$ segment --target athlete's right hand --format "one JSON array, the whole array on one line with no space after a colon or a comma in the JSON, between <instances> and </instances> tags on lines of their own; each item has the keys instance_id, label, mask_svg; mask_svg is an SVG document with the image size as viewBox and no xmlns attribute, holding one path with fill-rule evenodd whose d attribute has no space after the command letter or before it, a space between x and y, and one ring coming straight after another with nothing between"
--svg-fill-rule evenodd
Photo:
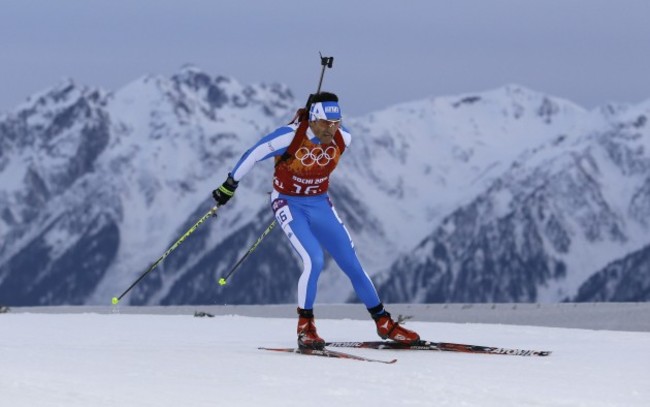
<instances>
[{"instance_id":1,"label":"athlete's right hand","mask_svg":"<svg viewBox=\"0 0 650 407\"><path fill-rule=\"evenodd\" d=\"M218 206L225 205L233 196L237 187L238 187L238 182L234 180L230 174L229 175L225 182L218 188L213 191L212 195L216 202Z\"/></svg>"}]
</instances>

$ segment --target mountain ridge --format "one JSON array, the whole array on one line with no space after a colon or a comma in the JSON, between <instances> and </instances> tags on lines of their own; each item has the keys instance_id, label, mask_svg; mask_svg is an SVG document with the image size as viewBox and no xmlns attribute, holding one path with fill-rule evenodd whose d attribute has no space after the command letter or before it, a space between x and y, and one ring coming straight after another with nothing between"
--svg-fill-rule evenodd
<instances>
[{"instance_id":1,"label":"mountain ridge","mask_svg":"<svg viewBox=\"0 0 650 407\"><path fill-rule=\"evenodd\" d=\"M35 96L12 112L0 115L0 229L4 235L0 250L0 300L11 305L101 304L125 288L212 205L210 193L245 149L274 128L287 122L301 102L282 84L243 85L232 78L210 75L193 66L186 66L169 78L148 74L113 92L75 85L70 79ZM440 240L432 246L434 262L430 263L429 241L471 208L508 218L501 226L465 236L468 242L495 238L495 251L518 254L511 239L494 231L511 231L528 224L529 232L558 234L549 247L562 247L562 235L568 228L557 220L540 223L508 192L511 185L542 183L556 157L571 157L572 145L597 143L601 157L583 153L584 166L594 159L601 174L599 183L637 189L628 212L616 208L609 223L634 243L628 250L601 250L604 265L643 247L649 189L635 187L647 175L648 103L633 106L611 105L588 111L570 102L512 84L489 91L431 98L397 105L357 118L344 118L354 137L345 158L332 178L331 196L353 236L362 262L389 301L486 301L501 297L488 294L498 292L497 281L522 292L510 298L516 301L560 301L571 295L596 269L576 274L566 259L542 245L535 248L541 259L526 283L515 284L517 272L503 281L487 273L482 284L462 283L450 291L421 276L413 276L418 289L407 290L400 263L415 268L440 261ZM192 235L124 300L139 304L220 303L285 303L295 301L295 284L300 272L299 263L280 231L274 231L240 270L237 283L221 288L214 284L272 220L265 192L271 189L272 163L262 162L243 181L232 204L220 209L218 216ZM354 301L348 281L329 257L320 282L320 302ZM594 193L608 203L619 192L612 188ZM528 207L535 207L543 197L527 192ZM587 170L579 185L591 182ZM61 282L57 289L50 289L53 280ZM513 201L520 209L512 213Z\"/></svg>"}]
</instances>

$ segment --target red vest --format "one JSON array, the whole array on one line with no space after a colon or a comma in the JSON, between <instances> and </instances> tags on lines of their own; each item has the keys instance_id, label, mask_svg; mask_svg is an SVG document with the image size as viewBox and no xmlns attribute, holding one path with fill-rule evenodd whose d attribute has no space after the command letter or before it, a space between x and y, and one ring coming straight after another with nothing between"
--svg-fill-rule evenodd
<instances>
[{"instance_id":1,"label":"red vest","mask_svg":"<svg viewBox=\"0 0 650 407\"><path fill-rule=\"evenodd\" d=\"M293 140L287 151L289 156L286 160L279 157L275 157L276 163L274 177L274 187L279 193L295 196L305 196L321 194L326 192L328 188L330 175L337 165L339 159L346 147L341 132L337 130L332 143L326 145L313 143L308 139L306 132L308 125L307 120L299 123Z\"/></svg>"}]
</instances>

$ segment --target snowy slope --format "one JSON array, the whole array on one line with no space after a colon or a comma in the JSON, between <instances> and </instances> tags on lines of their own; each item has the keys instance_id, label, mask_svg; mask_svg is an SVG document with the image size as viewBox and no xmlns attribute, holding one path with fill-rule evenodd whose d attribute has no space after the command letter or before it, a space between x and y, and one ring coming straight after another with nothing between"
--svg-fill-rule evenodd
<instances>
[{"instance_id":1,"label":"snowy slope","mask_svg":"<svg viewBox=\"0 0 650 407\"><path fill-rule=\"evenodd\" d=\"M43 93L2 122L2 143L7 146L2 157L3 189L0 194L3 238L0 256L0 295L5 303L24 304L103 302L149 265L178 236L185 223L195 221L194 212L206 213L211 205L210 191L221 182L231 164L242 153L242 149L273 128L288 116L292 100L291 92L280 85L258 85L244 86L229 78L212 78L191 66L171 78L144 76L112 94L89 90L68 82ZM240 189L238 210L220 231L203 228L213 245L252 219L263 202L260 191L269 190L270 174L260 171Z\"/></svg>"},{"instance_id":2,"label":"snowy slope","mask_svg":"<svg viewBox=\"0 0 650 407\"><path fill-rule=\"evenodd\" d=\"M609 264L604 268L590 277L580 288L573 300L582 302L607 301L625 301L629 298L643 298L647 296L650 291L650 245L645 247Z\"/></svg>"},{"instance_id":3,"label":"snowy slope","mask_svg":"<svg viewBox=\"0 0 650 407\"><path fill-rule=\"evenodd\" d=\"M108 108L112 116L122 120L117 124L114 149L103 164L107 170L116 168L123 208L122 228L127 230L111 270L114 278L124 274L130 277L134 270L144 270L148 264L161 255L168 242L173 242L212 206L210 191L222 182L229 167L240 155L244 146L253 144L260 135L270 131L289 114L288 109L292 100L288 90L277 85L268 88L264 85L244 87L232 79L218 77L213 79L189 66L185 71L169 80L162 78L144 78L120 90L109 103ZM239 228L253 217L253 213L261 207L262 199L250 195L255 191L269 190L270 175L268 169L265 177L262 170L238 191L237 219L229 220L226 231L212 228L209 245L225 240L228 232ZM107 280L108 288L100 285L95 295L98 302L115 290L115 285ZM165 236L161 243L151 244L151 236Z\"/></svg>"},{"instance_id":4,"label":"snowy slope","mask_svg":"<svg viewBox=\"0 0 650 407\"><path fill-rule=\"evenodd\" d=\"M425 337L437 340L525 348L553 350L553 355L544 358L428 352L357 350L349 352L382 359L398 358L398 363L390 365L265 352L257 346L294 346L295 320L230 316L203 318L184 316L105 314L10 314L2 315L3 339L0 343L0 398L2 404L15 407L40 406L199 406L330 406L375 405L447 406L516 407L541 406L636 407L646 406L649 399L650 334L646 332L624 332L514 326L414 322L408 323ZM333 320L319 320L319 332L329 340L376 340L371 321Z\"/></svg>"},{"instance_id":5,"label":"snowy slope","mask_svg":"<svg viewBox=\"0 0 650 407\"><path fill-rule=\"evenodd\" d=\"M119 294L212 206L210 191L222 182L228 170L246 148L275 127L287 122L303 101L282 85L242 85L232 78L209 75L189 65L170 78L147 75L111 93L66 81L35 96L12 112L0 117L0 301L13 305L60 304L104 304L113 296ZM648 138L647 103L636 106L608 106L589 112L570 102L510 84L499 89L473 94L431 98L395 106L360 118L344 118L355 138L333 177L331 195L354 240L367 273L377 276L390 298L408 302L431 298L445 302L455 298L413 272L437 273L430 265L431 250L421 250L433 236L444 236L450 224L474 222L463 213L488 201L491 215L483 223L499 220L509 213L524 213L527 206L543 205L533 186L570 178L574 184L559 184L546 199L551 199L556 220L584 210L571 204L571 190L590 190L605 207L607 225L621 229L620 238L592 239L571 224L572 249L558 252L553 243L543 239L542 277L534 276L519 288L532 295L493 297L494 282L517 282L517 261L501 280L483 279L481 284L455 284L464 301L484 301L493 298L518 301L559 300L575 293L587 278L611 262L647 245L648 172L645 164ZM268 208L272 164L267 161L251 172L243 182L234 200L188 239L125 299L135 304L292 303L300 267L280 231L273 231L226 288L214 285L246 251L273 219ZM340 302L353 298L348 280L329 259L319 285L319 301ZM594 176L569 176L591 160L597 164L598 183L590 183ZM494 227L489 238L504 248L516 240ZM508 226L520 230L531 216L518 216ZM480 228L462 236L466 243L481 239ZM403 286L405 278L415 287L390 287L387 280ZM469 251L458 255L456 264L474 255ZM399 269L406 257L409 270Z\"/></svg>"},{"instance_id":6,"label":"snowy slope","mask_svg":"<svg viewBox=\"0 0 650 407\"><path fill-rule=\"evenodd\" d=\"M452 212L474 199L505 173L520 156L532 154L539 146L564 137L578 137L608 125L611 116L616 114L621 107L609 107L590 112L568 101L535 92L517 85L509 85L502 88L475 94L433 98L399 105L348 122L356 137L337 175L341 177L332 193L335 198L342 194L347 201L352 195L357 199L356 211L349 211L344 218L352 227L362 260L372 275L389 268L387 279L395 270L389 267L402 253L416 261L424 256L413 252L414 248ZM401 301L421 301L411 291L394 299ZM435 300L449 300L443 297ZM336 301L342 297L332 297Z\"/></svg>"},{"instance_id":7,"label":"snowy slope","mask_svg":"<svg viewBox=\"0 0 650 407\"><path fill-rule=\"evenodd\" d=\"M646 125L650 103L625 110L611 119L605 126L564 134L524 152L512 163L511 167L472 200L452 213L410 253L400 257L383 277L382 290L390 300L399 302L409 299L425 302L451 301L510 302L559 301L574 297L583 283L596 271L601 269L614 259L618 259L648 244L648 195L647 181L650 177L650 127ZM648 301L648 293L636 291L634 296L616 298L620 301ZM648 274L644 273L637 278L646 285ZM600 300L613 300L601 295Z\"/></svg>"},{"instance_id":8,"label":"snowy slope","mask_svg":"<svg viewBox=\"0 0 650 407\"><path fill-rule=\"evenodd\" d=\"M503 174L518 155L560 135L581 132L588 128L595 128L601 124L600 118L570 102L540 94L517 85L511 85L478 94L434 98L400 105L352 121L351 127L355 130L354 152L348 159L358 176L346 178L368 201L381 203L385 216L381 220L387 230L399 236L395 241L403 248L412 247L446 215L484 190L496 178Z\"/></svg>"}]
</instances>

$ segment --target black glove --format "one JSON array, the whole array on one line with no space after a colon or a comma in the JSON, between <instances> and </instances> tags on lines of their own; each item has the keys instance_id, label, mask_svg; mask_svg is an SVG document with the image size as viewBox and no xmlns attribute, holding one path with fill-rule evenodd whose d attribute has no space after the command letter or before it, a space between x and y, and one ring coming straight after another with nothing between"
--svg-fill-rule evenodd
<instances>
[{"instance_id":1,"label":"black glove","mask_svg":"<svg viewBox=\"0 0 650 407\"><path fill-rule=\"evenodd\" d=\"M217 189L212 192L213 197L219 206L224 205L232 198L238 185L238 182L234 180L229 173L227 180Z\"/></svg>"}]
</instances>

